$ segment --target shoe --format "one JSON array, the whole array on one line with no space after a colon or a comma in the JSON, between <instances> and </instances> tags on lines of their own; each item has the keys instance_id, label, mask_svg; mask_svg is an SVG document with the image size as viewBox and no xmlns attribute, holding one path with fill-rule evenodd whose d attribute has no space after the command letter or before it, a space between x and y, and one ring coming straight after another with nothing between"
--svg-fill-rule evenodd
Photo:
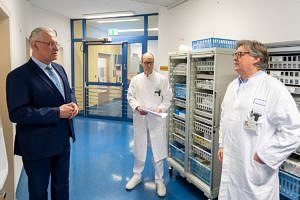
<instances>
[{"instance_id":1,"label":"shoe","mask_svg":"<svg viewBox=\"0 0 300 200\"><path fill-rule=\"evenodd\" d=\"M166 196L166 189L165 185L162 181L158 181L156 184L157 190L157 194L159 197L163 197Z\"/></svg>"},{"instance_id":2,"label":"shoe","mask_svg":"<svg viewBox=\"0 0 300 200\"><path fill-rule=\"evenodd\" d=\"M126 186L125 186L127 190L131 190L137 186L141 181L141 178L136 175L133 175L131 179L127 182Z\"/></svg>"}]
</instances>

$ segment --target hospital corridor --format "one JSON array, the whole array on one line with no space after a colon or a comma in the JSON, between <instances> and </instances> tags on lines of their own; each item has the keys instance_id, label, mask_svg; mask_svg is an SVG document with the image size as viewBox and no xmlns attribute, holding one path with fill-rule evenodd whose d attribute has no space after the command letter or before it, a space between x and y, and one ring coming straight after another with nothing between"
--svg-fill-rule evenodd
<instances>
[{"instance_id":1,"label":"hospital corridor","mask_svg":"<svg viewBox=\"0 0 300 200\"><path fill-rule=\"evenodd\" d=\"M277 1L267 0L238 1L178 0L22 0L0 0L0 200L300 200L300 30L297 25L300 18L300 0Z\"/></svg>"}]
</instances>

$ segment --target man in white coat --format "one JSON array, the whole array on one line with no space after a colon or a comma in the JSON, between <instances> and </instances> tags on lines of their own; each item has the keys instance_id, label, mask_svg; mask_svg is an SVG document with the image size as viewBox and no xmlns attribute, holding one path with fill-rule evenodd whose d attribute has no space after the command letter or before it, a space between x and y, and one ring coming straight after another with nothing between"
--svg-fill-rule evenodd
<instances>
[{"instance_id":1,"label":"man in white coat","mask_svg":"<svg viewBox=\"0 0 300 200\"><path fill-rule=\"evenodd\" d=\"M219 152L218 153L219 159L222 160L222 174L218 200L279 200L279 179L278 175L279 167L288 156L299 146L300 126L300 116L295 103L292 97L284 85L276 79L266 74L264 71L268 66L268 56L267 49L264 45L256 41L242 40L237 43L236 50L234 54L234 69L238 72L239 77L231 82L228 87L222 103L222 109L220 125Z\"/></svg>"},{"instance_id":2,"label":"man in white coat","mask_svg":"<svg viewBox=\"0 0 300 200\"><path fill-rule=\"evenodd\" d=\"M166 188L163 181L163 175L164 167L163 162L167 155L168 150L167 147L167 136L165 130L165 120L152 114L146 112L142 109L148 109L160 113L168 110L172 96L172 91L166 78L153 70L154 58L153 54L148 52L142 55L141 64L143 66L144 72L133 77L129 86L127 97L129 103L133 110L134 144L134 154L135 158L132 178L127 182L126 187L127 191L132 189L141 182L141 174L144 168L147 151L147 144L150 144L152 150L155 173L155 180L158 196L166 196Z\"/></svg>"}]
</instances>

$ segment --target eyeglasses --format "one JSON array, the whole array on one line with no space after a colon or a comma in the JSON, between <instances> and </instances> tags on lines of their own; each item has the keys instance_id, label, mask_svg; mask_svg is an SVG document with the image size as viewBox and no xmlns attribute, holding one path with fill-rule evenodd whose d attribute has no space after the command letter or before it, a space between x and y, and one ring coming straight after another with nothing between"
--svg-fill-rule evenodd
<instances>
[{"instance_id":1,"label":"eyeglasses","mask_svg":"<svg viewBox=\"0 0 300 200\"><path fill-rule=\"evenodd\" d=\"M36 42L42 43L45 44L50 47L60 47L60 44L58 42L50 41L51 42L40 41L36 40Z\"/></svg>"},{"instance_id":2,"label":"eyeglasses","mask_svg":"<svg viewBox=\"0 0 300 200\"><path fill-rule=\"evenodd\" d=\"M251 53L248 51L243 51L245 52L241 51L238 51L234 53L233 56L233 57L237 56L235 57L240 58L245 55Z\"/></svg>"},{"instance_id":3,"label":"eyeglasses","mask_svg":"<svg viewBox=\"0 0 300 200\"><path fill-rule=\"evenodd\" d=\"M153 65L153 62L143 62L144 65Z\"/></svg>"}]
</instances>

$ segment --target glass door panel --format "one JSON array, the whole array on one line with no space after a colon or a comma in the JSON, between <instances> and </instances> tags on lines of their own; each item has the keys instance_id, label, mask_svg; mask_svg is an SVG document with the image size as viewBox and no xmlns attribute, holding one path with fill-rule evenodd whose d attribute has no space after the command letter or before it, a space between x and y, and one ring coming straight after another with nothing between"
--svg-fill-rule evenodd
<instances>
[{"instance_id":1,"label":"glass door panel","mask_svg":"<svg viewBox=\"0 0 300 200\"><path fill-rule=\"evenodd\" d=\"M142 51L142 43L130 43L132 44L128 44L128 60L127 75L127 79L126 86L127 84L126 91L126 97L127 95L127 90L131 80L134 76L141 72L140 59L141 61ZM127 102L127 117L128 119L132 119L132 109Z\"/></svg>"},{"instance_id":2,"label":"glass door panel","mask_svg":"<svg viewBox=\"0 0 300 200\"><path fill-rule=\"evenodd\" d=\"M87 113L90 115L96 116L111 117L121 117L122 115L121 110L122 112L122 91L121 87L116 86L94 85L89 85L87 88L87 101L88 99L86 110L87 108Z\"/></svg>"},{"instance_id":3,"label":"glass door panel","mask_svg":"<svg viewBox=\"0 0 300 200\"><path fill-rule=\"evenodd\" d=\"M74 85L74 89L76 98L80 113L83 114L84 112L84 72L83 61L82 42L74 42Z\"/></svg>"},{"instance_id":4,"label":"glass door panel","mask_svg":"<svg viewBox=\"0 0 300 200\"><path fill-rule=\"evenodd\" d=\"M86 115L102 117L108 118L123 119L124 114L123 101L123 93L124 81L126 81L127 77L123 81L123 74L126 73L126 64L126 59L122 56L125 46L121 44L100 44L92 42L86 42L85 47L86 59L85 63L86 67L85 66L86 73L85 78L86 82L85 97L85 103Z\"/></svg>"}]
</instances>

